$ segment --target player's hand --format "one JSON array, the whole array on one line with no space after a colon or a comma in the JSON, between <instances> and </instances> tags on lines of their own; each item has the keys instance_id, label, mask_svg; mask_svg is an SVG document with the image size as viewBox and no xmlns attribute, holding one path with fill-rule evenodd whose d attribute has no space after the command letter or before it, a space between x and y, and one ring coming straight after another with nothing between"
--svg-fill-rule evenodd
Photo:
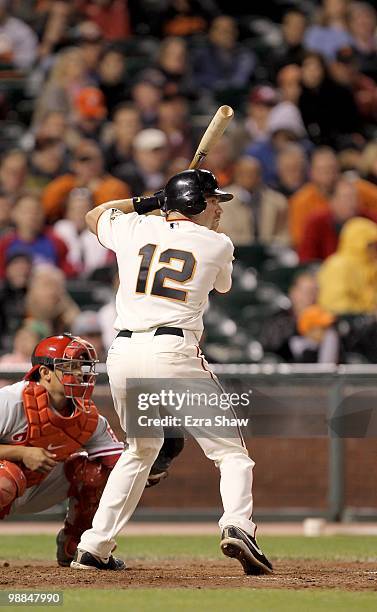
<instances>
[{"instance_id":1,"label":"player's hand","mask_svg":"<svg viewBox=\"0 0 377 612\"><path fill-rule=\"evenodd\" d=\"M154 193L154 197L155 196L157 200L158 206L160 209L162 208L165 202L165 193L164 189L162 189Z\"/></svg>"},{"instance_id":2,"label":"player's hand","mask_svg":"<svg viewBox=\"0 0 377 612\"><path fill-rule=\"evenodd\" d=\"M54 459L55 455L48 451L43 448L35 447L23 447L22 457L22 461L27 468L33 471L36 471L44 473L48 473L57 465L57 461Z\"/></svg>"}]
</instances>

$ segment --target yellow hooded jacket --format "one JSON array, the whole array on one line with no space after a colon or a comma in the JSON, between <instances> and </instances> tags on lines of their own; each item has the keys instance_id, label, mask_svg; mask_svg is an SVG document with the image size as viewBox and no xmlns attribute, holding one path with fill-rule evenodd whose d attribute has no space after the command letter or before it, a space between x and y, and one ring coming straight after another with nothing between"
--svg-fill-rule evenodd
<instances>
[{"instance_id":1,"label":"yellow hooded jacket","mask_svg":"<svg viewBox=\"0 0 377 612\"><path fill-rule=\"evenodd\" d=\"M336 314L359 313L369 313L377 311L377 261L368 251L368 244L377 243L377 224L367 219L356 217L346 223L341 232L337 251L324 262L319 271L318 277L319 285L319 305Z\"/></svg>"}]
</instances>

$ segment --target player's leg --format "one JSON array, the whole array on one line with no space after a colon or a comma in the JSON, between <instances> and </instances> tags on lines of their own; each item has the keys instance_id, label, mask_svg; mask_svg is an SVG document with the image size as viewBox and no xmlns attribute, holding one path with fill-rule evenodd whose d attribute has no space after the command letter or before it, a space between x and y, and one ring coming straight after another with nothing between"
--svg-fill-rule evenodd
<instances>
[{"instance_id":1,"label":"player's leg","mask_svg":"<svg viewBox=\"0 0 377 612\"><path fill-rule=\"evenodd\" d=\"M153 431L153 437L143 438L127 437L128 447L119 459L111 473L106 485L97 511L93 520L92 528L86 531L81 538L78 548L77 559L73 562L72 567L80 569L86 567L81 550L102 560L106 560L111 557L111 552L114 548L116 535L125 525L133 513L139 501L144 489L152 466L158 455L163 443L163 428L159 427ZM128 342L128 339L122 339L124 347L110 353L107 364L115 410L119 417L122 426L126 431L127 425L126 379L130 376L136 377L139 373L139 368L143 369L147 359L154 361L146 347L140 348L136 343ZM104 565L99 569L107 569ZM143 388L141 379L139 385Z\"/></svg>"},{"instance_id":2,"label":"player's leg","mask_svg":"<svg viewBox=\"0 0 377 612\"><path fill-rule=\"evenodd\" d=\"M149 438L147 439L131 439L127 450L122 454L110 475L104 490L96 513L93 520L92 527L82 535L78 548L89 552L94 555L107 560L115 546L115 537L128 521L132 515L140 499L146 484L150 469L163 443L163 438Z\"/></svg>"},{"instance_id":3,"label":"player's leg","mask_svg":"<svg viewBox=\"0 0 377 612\"><path fill-rule=\"evenodd\" d=\"M48 509L59 503L63 502L67 497L69 485L64 473L64 463L58 463L40 484L28 488L22 496L16 499L12 505L10 514L30 514L40 512Z\"/></svg>"},{"instance_id":4,"label":"player's leg","mask_svg":"<svg viewBox=\"0 0 377 612\"><path fill-rule=\"evenodd\" d=\"M209 430L204 427L187 427L188 433L195 437L208 458L210 458L220 470L220 491L225 512L218 523L222 532L222 549L225 555L238 557L246 573L270 573L272 566L260 550L255 540L255 525L252 520L253 501L252 494L252 484L254 463L249 456L239 428L227 426L223 428L213 427ZM208 365L198 346L193 344L193 337L186 331L184 340L178 348L179 356L175 359L165 351L161 344L155 344L155 352L162 351L157 360L160 376L171 377L173 386L188 384L186 377L190 378L190 390L211 398L224 392L217 379L210 370ZM209 417L211 423L220 411L202 404L185 410L191 416ZM221 406L220 402L214 402L215 406ZM233 413L227 416L235 417Z\"/></svg>"}]
</instances>

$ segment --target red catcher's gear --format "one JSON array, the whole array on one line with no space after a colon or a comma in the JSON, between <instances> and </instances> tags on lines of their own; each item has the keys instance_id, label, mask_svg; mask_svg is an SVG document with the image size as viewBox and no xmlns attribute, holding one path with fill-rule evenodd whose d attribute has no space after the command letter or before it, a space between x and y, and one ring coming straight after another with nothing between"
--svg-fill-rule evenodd
<instances>
[{"instance_id":1,"label":"red catcher's gear","mask_svg":"<svg viewBox=\"0 0 377 612\"><path fill-rule=\"evenodd\" d=\"M0 460L0 519L4 518L9 513L10 507L14 500L25 492L27 484L25 476L21 468L16 464L7 460Z\"/></svg>"},{"instance_id":2,"label":"red catcher's gear","mask_svg":"<svg viewBox=\"0 0 377 612\"><path fill-rule=\"evenodd\" d=\"M92 344L79 337L66 333L62 335L47 337L37 344L31 357L32 367L26 375L24 380L36 380L35 376L41 365L60 371L62 375L61 381L63 385L66 398L75 399L90 400L94 387L97 374L95 372L95 365L98 361L96 350Z\"/></svg>"},{"instance_id":3,"label":"red catcher's gear","mask_svg":"<svg viewBox=\"0 0 377 612\"><path fill-rule=\"evenodd\" d=\"M69 500L68 509L64 524L57 537L57 556L58 564L62 566L69 566L81 537L82 533L91 527L93 518L96 511L104 488L112 468L107 466L101 461L105 458L89 461L85 454L81 453L69 458L65 463L64 469L66 477L70 484L68 494ZM117 456L111 456L114 465L121 453Z\"/></svg>"},{"instance_id":4,"label":"red catcher's gear","mask_svg":"<svg viewBox=\"0 0 377 612\"><path fill-rule=\"evenodd\" d=\"M93 402L76 400L75 405L75 410L72 416L64 417L50 408L47 390L37 383L31 382L23 390L23 404L28 423L28 430L26 439L20 445L44 448L55 454L57 461L63 461L71 455L81 449L93 434L97 427L99 415ZM28 487L40 483L47 475L24 468L23 471L26 475Z\"/></svg>"}]
</instances>

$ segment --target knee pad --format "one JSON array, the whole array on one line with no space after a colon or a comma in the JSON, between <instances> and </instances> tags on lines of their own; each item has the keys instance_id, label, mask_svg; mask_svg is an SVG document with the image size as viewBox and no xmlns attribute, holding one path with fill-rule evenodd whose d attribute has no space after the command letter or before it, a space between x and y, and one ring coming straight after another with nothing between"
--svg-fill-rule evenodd
<instances>
[{"instance_id":1,"label":"knee pad","mask_svg":"<svg viewBox=\"0 0 377 612\"><path fill-rule=\"evenodd\" d=\"M78 454L70 457L65 461L64 468L65 475L70 484L76 487L87 486L102 489L105 485L111 469L99 461L89 461L88 457L84 454Z\"/></svg>"},{"instance_id":2,"label":"knee pad","mask_svg":"<svg viewBox=\"0 0 377 612\"><path fill-rule=\"evenodd\" d=\"M22 496L26 489L26 478L21 468L15 463L5 460L0 460L0 510L11 504L16 498Z\"/></svg>"}]
</instances>

